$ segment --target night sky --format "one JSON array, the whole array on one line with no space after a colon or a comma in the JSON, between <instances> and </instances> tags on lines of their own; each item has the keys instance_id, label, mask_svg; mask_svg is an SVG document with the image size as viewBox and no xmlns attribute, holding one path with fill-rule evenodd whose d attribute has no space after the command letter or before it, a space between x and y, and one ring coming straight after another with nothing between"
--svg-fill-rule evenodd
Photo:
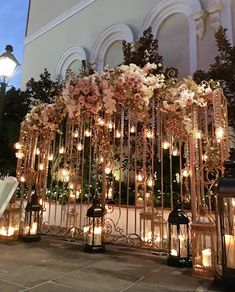
<instances>
[{"instance_id":1,"label":"night sky","mask_svg":"<svg viewBox=\"0 0 235 292\"><path fill-rule=\"evenodd\" d=\"M6 51L5 50L6 45L8 44L12 45L14 49L13 53L21 65L23 61L23 44L25 35L28 7L28 0L0 0L0 54ZM17 88L21 87L20 86L21 74L21 66L16 73L14 77L7 81L9 87L13 85Z\"/></svg>"}]
</instances>

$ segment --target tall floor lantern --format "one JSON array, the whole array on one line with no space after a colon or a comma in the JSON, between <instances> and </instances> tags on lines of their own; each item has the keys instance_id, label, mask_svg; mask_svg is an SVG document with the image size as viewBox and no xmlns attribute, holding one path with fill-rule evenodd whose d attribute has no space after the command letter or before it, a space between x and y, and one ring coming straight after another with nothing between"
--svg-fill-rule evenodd
<instances>
[{"instance_id":1,"label":"tall floor lantern","mask_svg":"<svg viewBox=\"0 0 235 292\"><path fill-rule=\"evenodd\" d=\"M217 254L216 275L216 279L230 286L235 286L235 161L225 161L224 164L225 169L224 172L224 176L219 180L218 187L218 202L217 227L218 239Z\"/></svg>"}]
</instances>

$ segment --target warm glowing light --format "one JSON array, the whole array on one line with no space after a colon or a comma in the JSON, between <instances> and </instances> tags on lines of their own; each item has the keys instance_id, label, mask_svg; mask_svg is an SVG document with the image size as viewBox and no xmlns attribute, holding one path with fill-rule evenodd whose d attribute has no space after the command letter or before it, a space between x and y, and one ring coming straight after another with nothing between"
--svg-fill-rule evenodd
<instances>
[{"instance_id":1,"label":"warm glowing light","mask_svg":"<svg viewBox=\"0 0 235 292\"><path fill-rule=\"evenodd\" d=\"M110 166L108 164L105 168L105 172L106 174L110 174L112 170Z\"/></svg>"},{"instance_id":2,"label":"warm glowing light","mask_svg":"<svg viewBox=\"0 0 235 292\"><path fill-rule=\"evenodd\" d=\"M14 235L14 233L16 229L17 228L15 228L11 226L7 227L9 228L3 227L0 229L0 235L6 236L10 237L10 236Z\"/></svg>"},{"instance_id":3,"label":"warm glowing light","mask_svg":"<svg viewBox=\"0 0 235 292\"><path fill-rule=\"evenodd\" d=\"M208 159L208 156L205 152L202 156L202 160L205 161Z\"/></svg>"},{"instance_id":4,"label":"warm glowing light","mask_svg":"<svg viewBox=\"0 0 235 292\"><path fill-rule=\"evenodd\" d=\"M165 150L169 149L170 145L171 144L167 141L163 141L162 144L162 148Z\"/></svg>"},{"instance_id":5,"label":"warm glowing light","mask_svg":"<svg viewBox=\"0 0 235 292\"><path fill-rule=\"evenodd\" d=\"M69 189L74 189L74 184L70 183L69 185Z\"/></svg>"},{"instance_id":6,"label":"warm glowing light","mask_svg":"<svg viewBox=\"0 0 235 292\"><path fill-rule=\"evenodd\" d=\"M17 141L14 145L15 149L17 150L21 149L22 145L18 142Z\"/></svg>"},{"instance_id":7,"label":"warm glowing light","mask_svg":"<svg viewBox=\"0 0 235 292\"><path fill-rule=\"evenodd\" d=\"M24 155L23 152L19 151L15 154L16 156L16 158L21 159L25 156Z\"/></svg>"},{"instance_id":8,"label":"warm glowing light","mask_svg":"<svg viewBox=\"0 0 235 292\"><path fill-rule=\"evenodd\" d=\"M146 136L148 139L152 139L153 137L153 131L151 130L147 130L146 132Z\"/></svg>"},{"instance_id":9,"label":"warm glowing light","mask_svg":"<svg viewBox=\"0 0 235 292\"><path fill-rule=\"evenodd\" d=\"M232 206L235 207L235 200L232 200Z\"/></svg>"},{"instance_id":10,"label":"warm glowing light","mask_svg":"<svg viewBox=\"0 0 235 292\"><path fill-rule=\"evenodd\" d=\"M179 154L179 149L178 148L174 148L172 151L172 155L175 156L179 156L180 152Z\"/></svg>"},{"instance_id":11,"label":"warm glowing light","mask_svg":"<svg viewBox=\"0 0 235 292\"><path fill-rule=\"evenodd\" d=\"M136 128L133 124L130 128L130 133L135 133L136 132Z\"/></svg>"},{"instance_id":12,"label":"warm glowing light","mask_svg":"<svg viewBox=\"0 0 235 292\"><path fill-rule=\"evenodd\" d=\"M102 156L99 158L99 162L102 163L103 163L104 159Z\"/></svg>"},{"instance_id":13,"label":"warm glowing light","mask_svg":"<svg viewBox=\"0 0 235 292\"><path fill-rule=\"evenodd\" d=\"M113 190L111 186L108 190L107 197L108 199L112 199L113 197Z\"/></svg>"},{"instance_id":14,"label":"warm glowing light","mask_svg":"<svg viewBox=\"0 0 235 292\"><path fill-rule=\"evenodd\" d=\"M33 222L31 225L30 230L30 235L36 235L37 233L37 222Z\"/></svg>"},{"instance_id":15,"label":"warm glowing light","mask_svg":"<svg viewBox=\"0 0 235 292\"><path fill-rule=\"evenodd\" d=\"M64 154L65 153L65 149L62 145L62 147L60 147L59 152L59 154Z\"/></svg>"},{"instance_id":16,"label":"warm glowing light","mask_svg":"<svg viewBox=\"0 0 235 292\"><path fill-rule=\"evenodd\" d=\"M115 136L117 137L115 138L120 138L121 136L121 132L118 130L116 130Z\"/></svg>"},{"instance_id":17,"label":"warm glowing light","mask_svg":"<svg viewBox=\"0 0 235 292\"><path fill-rule=\"evenodd\" d=\"M25 182L26 180L26 179L24 175L23 174L20 178L20 182Z\"/></svg>"},{"instance_id":18,"label":"warm glowing light","mask_svg":"<svg viewBox=\"0 0 235 292\"><path fill-rule=\"evenodd\" d=\"M113 126L113 124L110 120L107 124L108 129L111 130L112 130Z\"/></svg>"},{"instance_id":19,"label":"warm glowing light","mask_svg":"<svg viewBox=\"0 0 235 292\"><path fill-rule=\"evenodd\" d=\"M82 151L84 147L82 143L78 143L77 145L77 149L78 151Z\"/></svg>"},{"instance_id":20,"label":"warm glowing light","mask_svg":"<svg viewBox=\"0 0 235 292\"><path fill-rule=\"evenodd\" d=\"M196 139L201 139L202 137L202 132L198 130L199 131L196 131L194 135Z\"/></svg>"},{"instance_id":21,"label":"warm glowing light","mask_svg":"<svg viewBox=\"0 0 235 292\"><path fill-rule=\"evenodd\" d=\"M68 177L68 170L66 169L62 169L61 172L62 176L66 177L67 175Z\"/></svg>"},{"instance_id":22,"label":"warm glowing light","mask_svg":"<svg viewBox=\"0 0 235 292\"><path fill-rule=\"evenodd\" d=\"M175 249L171 249L171 255L173 256L177 256L177 251Z\"/></svg>"},{"instance_id":23,"label":"warm glowing light","mask_svg":"<svg viewBox=\"0 0 235 292\"><path fill-rule=\"evenodd\" d=\"M49 161L52 161L54 157L53 154L50 154L48 158Z\"/></svg>"},{"instance_id":24,"label":"warm glowing light","mask_svg":"<svg viewBox=\"0 0 235 292\"><path fill-rule=\"evenodd\" d=\"M138 179L136 180L140 182L143 181L144 177L142 174L143 173L138 173L136 177Z\"/></svg>"},{"instance_id":25,"label":"warm glowing light","mask_svg":"<svg viewBox=\"0 0 235 292\"><path fill-rule=\"evenodd\" d=\"M190 172L188 168L187 167L181 170L183 171L181 173L183 177L188 177L190 174Z\"/></svg>"},{"instance_id":26,"label":"warm glowing light","mask_svg":"<svg viewBox=\"0 0 235 292\"><path fill-rule=\"evenodd\" d=\"M36 153L35 151L36 155L38 155L40 154L40 151L37 147L36 149Z\"/></svg>"},{"instance_id":27,"label":"warm glowing light","mask_svg":"<svg viewBox=\"0 0 235 292\"><path fill-rule=\"evenodd\" d=\"M89 226L84 226L83 229L83 231L85 234L88 233L89 230Z\"/></svg>"},{"instance_id":28,"label":"warm glowing light","mask_svg":"<svg viewBox=\"0 0 235 292\"><path fill-rule=\"evenodd\" d=\"M104 120L102 118L98 118L98 120L97 120L99 125L102 126L105 124Z\"/></svg>"},{"instance_id":29,"label":"warm glowing light","mask_svg":"<svg viewBox=\"0 0 235 292\"><path fill-rule=\"evenodd\" d=\"M150 187L152 187L154 185L154 181L152 176L150 176L147 181L147 185Z\"/></svg>"},{"instance_id":30,"label":"warm glowing light","mask_svg":"<svg viewBox=\"0 0 235 292\"><path fill-rule=\"evenodd\" d=\"M79 134L78 131L74 131L73 136L74 138L78 138Z\"/></svg>"},{"instance_id":31,"label":"warm glowing light","mask_svg":"<svg viewBox=\"0 0 235 292\"><path fill-rule=\"evenodd\" d=\"M41 197L39 200L39 204L42 205L43 203L43 201Z\"/></svg>"},{"instance_id":32,"label":"warm glowing light","mask_svg":"<svg viewBox=\"0 0 235 292\"><path fill-rule=\"evenodd\" d=\"M41 162L38 166L39 170L43 170L44 168L44 166Z\"/></svg>"},{"instance_id":33,"label":"warm glowing light","mask_svg":"<svg viewBox=\"0 0 235 292\"><path fill-rule=\"evenodd\" d=\"M90 137L92 133L90 129L86 129L84 133L84 134L86 137Z\"/></svg>"},{"instance_id":34,"label":"warm glowing light","mask_svg":"<svg viewBox=\"0 0 235 292\"><path fill-rule=\"evenodd\" d=\"M216 138L219 143L223 138L225 134L225 131L223 127L218 127L215 131Z\"/></svg>"}]
</instances>

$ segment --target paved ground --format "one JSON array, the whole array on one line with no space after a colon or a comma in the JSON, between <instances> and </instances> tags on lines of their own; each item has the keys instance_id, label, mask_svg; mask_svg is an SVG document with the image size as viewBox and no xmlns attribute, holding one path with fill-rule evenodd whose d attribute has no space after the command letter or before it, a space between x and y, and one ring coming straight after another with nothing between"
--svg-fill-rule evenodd
<instances>
[{"instance_id":1,"label":"paved ground","mask_svg":"<svg viewBox=\"0 0 235 292\"><path fill-rule=\"evenodd\" d=\"M211 281L203 280L198 278L192 277L190 269L178 269L166 266L166 258L151 254L149 251L143 251L121 247L113 246L107 246L107 251L102 254L90 254L83 252L82 246L75 244L44 237L41 242L35 243L29 243L17 242L8 244L0 243L0 291L5 292L21 291L66 292L74 291L93 292L112 292L116 291L123 292L138 292L183 291L187 292L194 291L200 292L207 291L219 291Z\"/></svg>"}]
</instances>

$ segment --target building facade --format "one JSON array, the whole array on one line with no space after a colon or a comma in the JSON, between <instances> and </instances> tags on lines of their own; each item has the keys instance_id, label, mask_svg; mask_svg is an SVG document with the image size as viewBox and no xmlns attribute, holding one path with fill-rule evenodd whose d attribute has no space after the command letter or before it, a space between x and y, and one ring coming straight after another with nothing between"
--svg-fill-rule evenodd
<instances>
[{"instance_id":1,"label":"building facade","mask_svg":"<svg viewBox=\"0 0 235 292\"><path fill-rule=\"evenodd\" d=\"M94 69L100 71L108 64L114 66L122 63L122 39L131 42L139 38L145 29L151 26L154 36L159 40L159 52L163 56L165 65L177 67L181 77L193 74L196 69L206 69L213 60L217 53L214 37L215 30L221 25L227 29L227 35L232 44L235 37L235 0L125 0L45 0L30 0L24 49L24 56L22 80L22 89L31 77L37 79L46 67L55 79L58 75L63 79L67 69L70 68L76 73L80 71L82 59L92 62Z\"/></svg>"}]
</instances>

